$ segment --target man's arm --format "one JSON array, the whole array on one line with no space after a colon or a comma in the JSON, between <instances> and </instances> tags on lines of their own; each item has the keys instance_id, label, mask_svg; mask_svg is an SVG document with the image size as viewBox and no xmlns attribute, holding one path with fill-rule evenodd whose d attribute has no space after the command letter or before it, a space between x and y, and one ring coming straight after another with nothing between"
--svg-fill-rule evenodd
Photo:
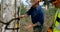
<instances>
[{"instance_id":1,"label":"man's arm","mask_svg":"<svg viewBox=\"0 0 60 32\"><path fill-rule=\"evenodd\" d=\"M33 28L34 26L38 26L42 25L38 22L34 24L32 23L24 27L27 29Z\"/></svg>"},{"instance_id":2,"label":"man's arm","mask_svg":"<svg viewBox=\"0 0 60 32\"><path fill-rule=\"evenodd\" d=\"M21 18L28 17L28 16L29 15L25 14L20 16L17 18Z\"/></svg>"},{"instance_id":3,"label":"man's arm","mask_svg":"<svg viewBox=\"0 0 60 32\"><path fill-rule=\"evenodd\" d=\"M41 3L41 0L38 0L35 2L36 3L31 6L34 8L36 8L40 1ZM29 16L26 14L22 15L18 18L23 18ZM32 13L29 13L31 11L28 12L28 14L30 14ZM33 8L29 9L31 10Z\"/></svg>"}]
</instances>

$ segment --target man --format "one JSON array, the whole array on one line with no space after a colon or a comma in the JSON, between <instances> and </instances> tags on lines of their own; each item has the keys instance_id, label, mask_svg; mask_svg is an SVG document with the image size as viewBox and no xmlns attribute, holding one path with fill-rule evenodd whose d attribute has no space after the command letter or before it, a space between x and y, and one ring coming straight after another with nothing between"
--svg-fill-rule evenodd
<instances>
[{"instance_id":1,"label":"man","mask_svg":"<svg viewBox=\"0 0 60 32\"><path fill-rule=\"evenodd\" d=\"M44 21L44 12L42 11L44 11L40 5L39 6L39 2L41 2L41 0L34 0L34 1L30 3L32 3L32 7L28 10L30 11L27 11L27 13L23 15L20 16L20 18L21 18L31 15L32 23L31 25L27 26L28 29L33 27L34 32L41 32Z\"/></svg>"},{"instance_id":2,"label":"man","mask_svg":"<svg viewBox=\"0 0 60 32\"><path fill-rule=\"evenodd\" d=\"M60 0L51 0L51 2L56 8L56 12L53 25L53 30L52 28L53 32L60 32Z\"/></svg>"}]
</instances>

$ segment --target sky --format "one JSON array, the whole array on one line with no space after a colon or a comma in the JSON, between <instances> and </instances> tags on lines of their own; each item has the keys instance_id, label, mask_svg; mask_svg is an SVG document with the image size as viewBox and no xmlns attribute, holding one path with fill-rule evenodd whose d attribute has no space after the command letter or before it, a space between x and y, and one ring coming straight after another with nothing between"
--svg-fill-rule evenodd
<instances>
[{"instance_id":1,"label":"sky","mask_svg":"<svg viewBox=\"0 0 60 32\"><path fill-rule=\"evenodd\" d=\"M25 4L23 5L27 5L29 4L25 1L27 0L20 0Z\"/></svg>"},{"instance_id":2,"label":"sky","mask_svg":"<svg viewBox=\"0 0 60 32\"><path fill-rule=\"evenodd\" d=\"M1 0L0 0L0 4L1 2Z\"/></svg>"}]
</instances>

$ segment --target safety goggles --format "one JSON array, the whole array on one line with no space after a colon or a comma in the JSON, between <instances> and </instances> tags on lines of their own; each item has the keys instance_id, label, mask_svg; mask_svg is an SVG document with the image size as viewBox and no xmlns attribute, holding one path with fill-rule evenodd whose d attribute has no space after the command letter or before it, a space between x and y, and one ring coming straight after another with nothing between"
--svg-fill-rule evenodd
<instances>
[{"instance_id":1,"label":"safety goggles","mask_svg":"<svg viewBox=\"0 0 60 32\"><path fill-rule=\"evenodd\" d=\"M57 1L55 0L50 0L49 2L51 3Z\"/></svg>"}]
</instances>

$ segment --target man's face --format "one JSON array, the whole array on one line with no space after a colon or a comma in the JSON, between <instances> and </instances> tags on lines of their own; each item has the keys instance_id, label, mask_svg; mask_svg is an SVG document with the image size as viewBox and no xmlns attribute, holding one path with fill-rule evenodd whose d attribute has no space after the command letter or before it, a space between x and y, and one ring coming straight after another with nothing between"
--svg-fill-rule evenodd
<instances>
[{"instance_id":1,"label":"man's face","mask_svg":"<svg viewBox=\"0 0 60 32\"><path fill-rule=\"evenodd\" d=\"M42 1L40 0L32 0L30 1L32 5L39 1Z\"/></svg>"},{"instance_id":2,"label":"man's face","mask_svg":"<svg viewBox=\"0 0 60 32\"><path fill-rule=\"evenodd\" d=\"M56 4L55 5L56 8L60 8L60 3L58 3Z\"/></svg>"},{"instance_id":3,"label":"man's face","mask_svg":"<svg viewBox=\"0 0 60 32\"><path fill-rule=\"evenodd\" d=\"M60 8L60 2L54 3L53 1L53 3L56 8Z\"/></svg>"}]
</instances>

